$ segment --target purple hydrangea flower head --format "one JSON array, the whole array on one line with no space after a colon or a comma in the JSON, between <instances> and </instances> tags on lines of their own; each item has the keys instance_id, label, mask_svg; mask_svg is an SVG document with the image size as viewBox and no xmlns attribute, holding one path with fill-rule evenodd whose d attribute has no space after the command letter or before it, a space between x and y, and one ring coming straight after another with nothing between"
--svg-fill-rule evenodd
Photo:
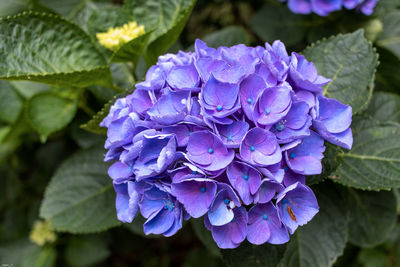
<instances>
[{"instance_id":1,"label":"purple hydrangea flower head","mask_svg":"<svg viewBox=\"0 0 400 267\"><path fill-rule=\"evenodd\" d=\"M227 175L230 183L233 187L238 193L241 199L245 205L250 205L253 201L253 195L256 194L261 184L261 175L255 168L248 164L235 161L227 167Z\"/></svg>"},{"instance_id":2,"label":"purple hydrangea flower head","mask_svg":"<svg viewBox=\"0 0 400 267\"><path fill-rule=\"evenodd\" d=\"M257 245L262 244L266 242L273 244L281 244L285 243L289 241L289 236L287 228L284 226L279 217L278 212L274 205L270 202L267 203L254 205L249 211L248 215L247 240L251 243Z\"/></svg>"},{"instance_id":3,"label":"purple hydrangea flower head","mask_svg":"<svg viewBox=\"0 0 400 267\"><path fill-rule=\"evenodd\" d=\"M237 207L232 210L233 217L229 222L223 225L219 226L215 226L209 223L207 217L205 217L205 223L208 228L212 233L213 238L219 247L225 249L230 249L238 247L246 238L248 217L246 209L243 207Z\"/></svg>"},{"instance_id":4,"label":"purple hydrangea flower head","mask_svg":"<svg viewBox=\"0 0 400 267\"><path fill-rule=\"evenodd\" d=\"M327 16L331 13L340 10L344 7L347 9L355 9L361 12L366 15L371 15L376 4L377 4L377 0L324 0L288 0L288 6L290 10L294 13L299 14L309 14L313 12L321 16Z\"/></svg>"},{"instance_id":5,"label":"purple hydrangea flower head","mask_svg":"<svg viewBox=\"0 0 400 267\"><path fill-rule=\"evenodd\" d=\"M259 166L265 166L272 165L278 163L282 159L282 155L281 150L277 142L276 137L273 133L264 129L256 127L248 131L241 144L240 149L240 158L245 161L251 164Z\"/></svg>"},{"instance_id":6,"label":"purple hydrangea flower head","mask_svg":"<svg viewBox=\"0 0 400 267\"><path fill-rule=\"evenodd\" d=\"M318 96L317 107L317 116L313 122L313 126L318 133L326 140L332 143L347 149L351 149L353 141L352 133L350 127L352 119L352 109L349 105L345 105L334 99L330 99L323 96Z\"/></svg>"},{"instance_id":7,"label":"purple hydrangea flower head","mask_svg":"<svg viewBox=\"0 0 400 267\"><path fill-rule=\"evenodd\" d=\"M320 174L322 170L321 160L323 157L323 152L325 151L324 140L316 133L311 131L311 135L303 138L301 142L293 148L291 148L285 151L285 158L289 168L295 172L299 174L308 175L313 175Z\"/></svg>"},{"instance_id":8,"label":"purple hydrangea flower head","mask_svg":"<svg viewBox=\"0 0 400 267\"><path fill-rule=\"evenodd\" d=\"M292 90L289 84L286 83L276 87L268 88L262 92L256 104L253 115L254 121L258 124L268 126L270 126L277 122L285 116L289 111L292 103L291 96L291 92Z\"/></svg>"},{"instance_id":9,"label":"purple hydrangea flower head","mask_svg":"<svg viewBox=\"0 0 400 267\"><path fill-rule=\"evenodd\" d=\"M296 53L292 53L291 58L291 62L289 70L289 79L295 90L307 90L317 94L322 94L322 87L330 82L330 80L323 77L318 74L317 70L312 62L307 61L304 56Z\"/></svg>"},{"instance_id":10,"label":"purple hydrangea flower head","mask_svg":"<svg viewBox=\"0 0 400 267\"><path fill-rule=\"evenodd\" d=\"M282 219L283 225L284 223L292 235L297 228L297 227L305 224L313 218L318 211L319 207L315 196L310 188L298 182L289 186L278 195L277 200L277 206L280 217Z\"/></svg>"},{"instance_id":11,"label":"purple hydrangea flower head","mask_svg":"<svg viewBox=\"0 0 400 267\"><path fill-rule=\"evenodd\" d=\"M158 187L154 186L143 193L142 199L139 205L141 213L147 220L144 225L144 234L162 234L165 236L170 236L176 233L182 226L183 213L181 204L170 194L166 192L161 190Z\"/></svg>"},{"instance_id":12,"label":"purple hydrangea flower head","mask_svg":"<svg viewBox=\"0 0 400 267\"><path fill-rule=\"evenodd\" d=\"M144 233L171 236L183 226L181 221L204 216L205 225L220 248L237 248L245 239L254 244L281 244L287 242L298 226L305 225L319 210L313 191L306 185L307 176L321 173L325 140L348 149L352 146L352 133L350 127L352 115L351 107L322 95L322 87L330 81L318 74L316 67L303 56L294 53L288 54L283 43L279 41L254 48L243 45L228 47L211 48L198 39L195 44L195 52L182 52L160 56L158 62L148 70L145 80L137 84L135 92L116 101L100 125L107 128L106 153L104 159L112 162L108 171L116 192L116 208L118 220L130 224L139 211L146 220L143 226Z\"/></svg>"},{"instance_id":13,"label":"purple hydrangea flower head","mask_svg":"<svg viewBox=\"0 0 400 267\"><path fill-rule=\"evenodd\" d=\"M128 182L119 184L114 184L114 188L116 192L116 202L117 218L121 221L127 223L131 223L135 217L138 212L139 208L140 195L135 187L135 182L129 181Z\"/></svg>"},{"instance_id":14,"label":"purple hydrangea flower head","mask_svg":"<svg viewBox=\"0 0 400 267\"><path fill-rule=\"evenodd\" d=\"M179 183L173 183L171 187L172 194L182 203L185 209L191 217L197 218L203 216L209 209L213 201L216 194L217 187L216 183L212 179L200 178L191 178L183 181Z\"/></svg>"},{"instance_id":15,"label":"purple hydrangea flower head","mask_svg":"<svg viewBox=\"0 0 400 267\"><path fill-rule=\"evenodd\" d=\"M220 226L229 223L234 217L233 209L236 207L241 206L239 198L232 188L228 185L224 184L219 184L219 191L216 196L214 200L208 213L208 218L211 224L215 226Z\"/></svg>"},{"instance_id":16,"label":"purple hydrangea flower head","mask_svg":"<svg viewBox=\"0 0 400 267\"><path fill-rule=\"evenodd\" d=\"M197 165L202 167L205 171L215 171L223 169L227 167L232 161L234 157L234 151L226 147L218 136L207 131L201 131L192 134L189 139L187 149L187 156L189 160Z\"/></svg>"}]
</instances>

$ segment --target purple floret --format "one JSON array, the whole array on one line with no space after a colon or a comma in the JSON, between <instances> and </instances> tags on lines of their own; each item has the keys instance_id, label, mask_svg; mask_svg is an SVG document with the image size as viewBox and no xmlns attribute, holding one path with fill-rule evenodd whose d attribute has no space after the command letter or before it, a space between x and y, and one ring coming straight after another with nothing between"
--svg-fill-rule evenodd
<instances>
[{"instance_id":1,"label":"purple floret","mask_svg":"<svg viewBox=\"0 0 400 267\"><path fill-rule=\"evenodd\" d=\"M209 48L204 42L196 40L194 53L182 52L160 56L157 64L149 69L143 82L138 83L133 93L116 101L101 124L108 129L107 133L105 161L112 162L108 171L116 192L116 208L118 220L127 223L132 222L139 211L146 220L142 228L145 234L174 235L182 226L182 221L203 216L205 225L220 248L236 248L246 239L253 244L280 244L288 242L297 227L305 224L313 218L319 209L317 201L311 189L306 186L306 175L321 174L325 140L350 150L352 143L352 133L350 127L352 116L352 107L322 96L323 88L330 80L319 75L315 66L304 57L295 53L288 54L283 43L279 41L254 48L241 45L230 47ZM307 1L299 2L306 9Z\"/></svg>"},{"instance_id":2,"label":"purple floret","mask_svg":"<svg viewBox=\"0 0 400 267\"><path fill-rule=\"evenodd\" d=\"M343 9L343 7L347 9L355 9L361 12L366 15L371 15L376 4L377 4L378 0L288 0L288 6L290 10L294 13L299 14L309 14L313 12L321 16L327 16L331 13Z\"/></svg>"}]
</instances>

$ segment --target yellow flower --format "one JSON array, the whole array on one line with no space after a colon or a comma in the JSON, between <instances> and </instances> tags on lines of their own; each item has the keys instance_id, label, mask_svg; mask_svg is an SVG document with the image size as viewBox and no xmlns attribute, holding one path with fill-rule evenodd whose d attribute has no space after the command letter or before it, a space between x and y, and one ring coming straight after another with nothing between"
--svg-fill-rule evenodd
<instances>
[{"instance_id":1,"label":"yellow flower","mask_svg":"<svg viewBox=\"0 0 400 267\"><path fill-rule=\"evenodd\" d=\"M105 47L111 50L115 51L119 49L122 45L145 33L144 25L138 25L135 21L125 24L120 27L111 28L106 32L101 33L97 33L96 36L98 39L100 44Z\"/></svg>"},{"instance_id":2,"label":"yellow flower","mask_svg":"<svg viewBox=\"0 0 400 267\"><path fill-rule=\"evenodd\" d=\"M42 246L47 243L52 243L57 240L57 236L56 234L52 229L49 221L36 221L30 234L30 240L40 246Z\"/></svg>"}]
</instances>

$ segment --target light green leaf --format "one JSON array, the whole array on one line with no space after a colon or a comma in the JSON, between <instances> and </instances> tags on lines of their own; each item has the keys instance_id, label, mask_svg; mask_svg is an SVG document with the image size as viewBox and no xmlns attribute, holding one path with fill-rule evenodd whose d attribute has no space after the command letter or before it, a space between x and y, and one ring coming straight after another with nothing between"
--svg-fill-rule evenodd
<instances>
[{"instance_id":1,"label":"light green leaf","mask_svg":"<svg viewBox=\"0 0 400 267\"><path fill-rule=\"evenodd\" d=\"M75 115L77 108L77 101L61 97L56 94L48 92L38 94L29 99L26 105L26 114L27 118L31 125L42 137L47 138L50 134L55 132L63 128L70 123Z\"/></svg>"},{"instance_id":2,"label":"light green leaf","mask_svg":"<svg viewBox=\"0 0 400 267\"><path fill-rule=\"evenodd\" d=\"M248 45L249 43L249 38L246 32L243 27L237 26L229 26L217 31L212 33L204 37L202 40L207 43L208 46L212 47L217 48L220 46L232 46L238 44L243 44Z\"/></svg>"},{"instance_id":3,"label":"light green leaf","mask_svg":"<svg viewBox=\"0 0 400 267\"><path fill-rule=\"evenodd\" d=\"M0 121L1 121L5 123L11 123L15 122L22 109L22 102L20 98L15 91L15 90L12 86L8 81L0 81Z\"/></svg>"},{"instance_id":4,"label":"light green leaf","mask_svg":"<svg viewBox=\"0 0 400 267\"><path fill-rule=\"evenodd\" d=\"M378 60L377 56L371 44L364 38L362 29L353 33L334 36L328 39L316 43L304 50L304 54L307 59L315 64L319 74L331 79L332 81L324 87L324 94L328 97L337 99L343 103L351 105L353 109L353 113L357 113L366 107L372 94L374 74L377 66Z\"/></svg>"},{"instance_id":5,"label":"light green leaf","mask_svg":"<svg viewBox=\"0 0 400 267\"><path fill-rule=\"evenodd\" d=\"M50 91L51 86L44 84L35 82L25 81L21 81L23 80L19 81L10 81L10 83L18 93L21 96L25 99L28 99L35 95L43 92Z\"/></svg>"},{"instance_id":6,"label":"light green leaf","mask_svg":"<svg viewBox=\"0 0 400 267\"><path fill-rule=\"evenodd\" d=\"M151 65L156 62L158 56L166 52L170 46L174 44L183 29L196 1L194 0L124 0L124 8L131 13L138 23L144 25L146 31L154 30L149 41L149 45L146 52L145 57L147 64Z\"/></svg>"},{"instance_id":7,"label":"light green leaf","mask_svg":"<svg viewBox=\"0 0 400 267\"><path fill-rule=\"evenodd\" d=\"M362 189L374 190L389 189L395 187L400 187L400 125L387 126L373 126L354 132L354 139L353 148L348 152L337 155L343 158L343 162L338 168L330 177L332 179L344 185Z\"/></svg>"},{"instance_id":8,"label":"light green leaf","mask_svg":"<svg viewBox=\"0 0 400 267\"><path fill-rule=\"evenodd\" d=\"M357 191L352 189L349 189L350 194L349 205L348 205L350 217L349 224L349 241L353 244L363 247L373 247L385 241L393 232L396 222L397 217L396 208L396 200L393 193L384 191L378 192Z\"/></svg>"},{"instance_id":9,"label":"light green leaf","mask_svg":"<svg viewBox=\"0 0 400 267\"><path fill-rule=\"evenodd\" d=\"M104 237L97 235L91 235L89 236L84 236L76 237L72 236L69 240L65 251L66 261L72 266L80 267L87 266L91 266L104 260L111 254L107 247L107 244Z\"/></svg>"},{"instance_id":10,"label":"light green leaf","mask_svg":"<svg viewBox=\"0 0 400 267\"><path fill-rule=\"evenodd\" d=\"M40 216L50 221L53 228L57 231L62 231L74 233L90 233L102 231L120 224L117 220L114 204L115 198L112 182L107 175L107 171L109 164L103 162L104 149L99 145L86 150L81 150L64 162L53 177L45 193L40 212Z\"/></svg>"},{"instance_id":11,"label":"light green leaf","mask_svg":"<svg viewBox=\"0 0 400 267\"><path fill-rule=\"evenodd\" d=\"M238 248L234 249L228 249L222 250L223 258L227 263L231 267L241 267L245 266L258 267L275 267L280 261L284 253L285 249L285 245L275 245L265 244L256 246L251 244L247 242L243 242Z\"/></svg>"},{"instance_id":12,"label":"light green leaf","mask_svg":"<svg viewBox=\"0 0 400 267\"><path fill-rule=\"evenodd\" d=\"M308 223L298 229L289 244L281 263L284 267L332 266L338 257L342 254L346 244L348 235L347 227L348 221L348 217L345 202L345 196L342 192L339 187L324 183L315 190L320 208L319 213Z\"/></svg>"},{"instance_id":13,"label":"light green leaf","mask_svg":"<svg viewBox=\"0 0 400 267\"><path fill-rule=\"evenodd\" d=\"M250 21L250 27L263 41L272 42L276 40L280 40L285 43L286 46L294 45L300 42L305 36L307 28L302 25L304 17L305 16L293 14L285 5L275 5L267 4L255 14Z\"/></svg>"},{"instance_id":14,"label":"light green leaf","mask_svg":"<svg viewBox=\"0 0 400 267\"><path fill-rule=\"evenodd\" d=\"M136 67L138 61L140 56L141 56L144 49L147 44L152 32L146 32L146 33L136 38L125 44L112 54L111 58L110 59L111 62L128 62L128 61L132 62L133 66Z\"/></svg>"},{"instance_id":15,"label":"light green leaf","mask_svg":"<svg viewBox=\"0 0 400 267\"><path fill-rule=\"evenodd\" d=\"M111 77L109 68L102 54L96 49L94 44L90 38L82 29L58 16L50 14L31 12L25 12L18 15L1 19L0 21L2 37L0 43L0 79L17 80L28 80L51 84L83 87L94 84L108 85L111 84Z\"/></svg>"},{"instance_id":16,"label":"light green leaf","mask_svg":"<svg viewBox=\"0 0 400 267\"><path fill-rule=\"evenodd\" d=\"M0 249L0 261L3 266L28 267L50 267L55 266L56 256L56 250L52 247L48 246L40 247L26 240L20 240L6 245L2 243L2 247Z\"/></svg>"},{"instance_id":17,"label":"light green leaf","mask_svg":"<svg viewBox=\"0 0 400 267\"><path fill-rule=\"evenodd\" d=\"M383 25L383 29L382 33L378 37L376 44L387 49L396 55L400 59L400 26L399 28L400 21L400 11L396 10L388 14L386 14L381 18Z\"/></svg>"}]
</instances>

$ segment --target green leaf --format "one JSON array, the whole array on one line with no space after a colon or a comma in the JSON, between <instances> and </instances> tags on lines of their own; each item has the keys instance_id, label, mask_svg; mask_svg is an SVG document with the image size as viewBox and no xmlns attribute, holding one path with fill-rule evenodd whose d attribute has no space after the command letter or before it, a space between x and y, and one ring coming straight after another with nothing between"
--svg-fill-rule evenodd
<instances>
[{"instance_id":1,"label":"green leaf","mask_svg":"<svg viewBox=\"0 0 400 267\"><path fill-rule=\"evenodd\" d=\"M111 85L111 77L109 68L106 61L103 56L96 48L90 37L81 29L75 25L58 16L50 14L31 12L25 12L18 15L1 19L0 21L2 37L0 43L0 79L17 80L28 80L51 84L83 87L94 84L107 85Z\"/></svg>"},{"instance_id":2,"label":"green leaf","mask_svg":"<svg viewBox=\"0 0 400 267\"><path fill-rule=\"evenodd\" d=\"M98 134L106 134L107 130L106 128L102 127L100 127L100 124L107 115L111 107L117 99L125 96L128 94L132 93L132 90L129 90L125 93L116 95L104 105L102 109L95 114L88 122L82 125L81 124L81 128L90 132Z\"/></svg>"},{"instance_id":3,"label":"green leaf","mask_svg":"<svg viewBox=\"0 0 400 267\"><path fill-rule=\"evenodd\" d=\"M228 264L228 266L233 267L241 267L245 266L258 267L275 267L280 261L284 253L285 249L285 245L272 245L268 244L258 245L252 245L247 242L243 242L239 247L233 250L231 249L222 250L223 258Z\"/></svg>"},{"instance_id":4,"label":"green leaf","mask_svg":"<svg viewBox=\"0 0 400 267\"><path fill-rule=\"evenodd\" d=\"M364 267L386 267L387 259L388 255L387 254L384 250L377 248L367 248L361 250L358 256L358 262Z\"/></svg>"},{"instance_id":5,"label":"green leaf","mask_svg":"<svg viewBox=\"0 0 400 267\"><path fill-rule=\"evenodd\" d=\"M9 83L13 86L17 93L25 99L28 99L39 93L43 92L50 91L51 87L48 85L40 83L27 81L12 81Z\"/></svg>"},{"instance_id":6,"label":"green leaf","mask_svg":"<svg viewBox=\"0 0 400 267\"><path fill-rule=\"evenodd\" d=\"M204 221L203 218L197 219L192 218L191 221L192 227L196 235L201 241L211 254L215 256L220 257L222 256L221 251L216 244L212 237L211 232L206 229L204 225Z\"/></svg>"},{"instance_id":7,"label":"green leaf","mask_svg":"<svg viewBox=\"0 0 400 267\"><path fill-rule=\"evenodd\" d=\"M330 177L332 179L344 185L362 189L374 190L389 189L395 187L400 187L400 125L390 125L386 126L372 126L358 131L354 131L354 139L353 148L348 152L337 155L343 158L343 162L338 168Z\"/></svg>"},{"instance_id":8,"label":"green leaf","mask_svg":"<svg viewBox=\"0 0 400 267\"><path fill-rule=\"evenodd\" d=\"M0 121L1 121L5 123L11 123L15 122L22 109L22 102L20 98L15 91L13 87L9 82L5 81L0 81Z\"/></svg>"},{"instance_id":9,"label":"green leaf","mask_svg":"<svg viewBox=\"0 0 400 267\"><path fill-rule=\"evenodd\" d=\"M77 101L61 97L56 94L49 92L38 94L29 99L26 105L26 114L27 118L31 125L42 137L46 138L51 134L63 128L71 122L77 110Z\"/></svg>"},{"instance_id":10,"label":"green leaf","mask_svg":"<svg viewBox=\"0 0 400 267\"><path fill-rule=\"evenodd\" d=\"M90 15L87 20L86 25L88 32L96 38L96 33L102 32L106 32L111 27L119 27L131 21L134 21L134 19L130 13L118 6L110 4L92 4L94 6Z\"/></svg>"},{"instance_id":11,"label":"green leaf","mask_svg":"<svg viewBox=\"0 0 400 267\"><path fill-rule=\"evenodd\" d=\"M250 26L253 31L264 41L268 42L272 42L276 40L280 40L285 43L286 46L291 46L296 44L300 42L305 36L307 29L302 25L304 16L294 14L288 9L286 5L273 5L267 4L255 14L250 21Z\"/></svg>"},{"instance_id":12,"label":"green leaf","mask_svg":"<svg viewBox=\"0 0 400 267\"><path fill-rule=\"evenodd\" d=\"M40 247L26 240L21 240L6 245L2 243L2 247L0 249L0 261L3 266L28 267L50 267L55 266L56 256L56 250L52 247L47 246L43 247Z\"/></svg>"},{"instance_id":13,"label":"green leaf","mask_svg":"<svg viewBox=\"0 0 400 267\"><path fill-rule=\"evenodd\" d=\"M315 189L320 208L319 213L308 223L298 229L289 244L281 263L285 267L292 267L325 266L332 266L338 257L343 253L347 240L348 235L347 231L348 217L346 208L344 195L339 186L335 186L330 184L325 183Z\"/></svg>"},{"instance_id":14,"label":"green leaf","mask_svg":"<svg viewBox=\"0 0 400 267\"><path fill-rule=\"evenodd\" d=\"M141 56L144 49L147 44L152 32L146 32L146 33L136 38L125 44L112 54L111 58L110 59L111 62L125 62L129 61L132 62L133 66L136 67L138 61L140 56Z\"/></svg>"},{"instance_id":15,"label":"green leaf","mask_svg":"<svg viewBox=\"0 0 400 267\"><path fill-rule=\"evenodd\" d=\"M206 267L204 266L211 267L218 267L223 266L223 264L220 259L209 254L209 253L210 252L205 249L194 249L187 255L182 267Z\"/></svg>"},{"instance_id":16,"label":"green leaf","mask_svg":"<svg viewBox=\"0 0 400 267\"><path fill-rule=\"evenodd\" d=\"M357 191L349 188L350 195L349 204L349 212L350 216L349 225L349 241L353 244L363 247L373 247L385 241L392 233L397 220L396 205L396 200L394 194L386 191L378 192Z\"/></svg>"},{"instance_id":17,"label":"green leaf","mask_svg":"<svg viewBox=\"0 0 400 267\"><path fill-rule=\"evenodd\" d=\"M33 4L34 6L39 5L43 6L60 14L65 17L72 11L78 7L83 2L80 0L33 0Z\"/></svg>"},{"instance_id":18,"label":"green leaf","mask_svg":"<svg viewBox=\"0 0 400 267\"><path fill-rule=\"evenodd\" d=\"M68 242L67 247L65 251L66 260L69 264L71 266L81 267L86 266L91 266L104 260L111 254L107 247L104 237L97 235L90 236L86 236L76 237L72 236Z\"/></svg>"},{"instance_id":19,"label":"green leaf","mask_svg":"<svg viewBox=\"0 0 400 267\"><path fill-rule=\"evenodd\" d=\"M146 31L154 30L149 41L149 45L146 51L145 58L148 65L151 65L156 62L158 56L166 52L170 46L174 44L183 29L188 18L195 4L196 0L124 0L124 7L127 11L132 12L133 17L137 20L138 23L144 25Z\"/></svg>"},{"instance_id":20,"label":"green leaf","mask_svg":"<svg viewBox=\"0 0 400 267\"><path fill-rule=\"evenodd\" d=\"M338 154L344 151L339 147L330 143L326 142L325 143L326 148L324 153L324 157L322 160L322 173L318 175L316 175L306 176L306 181L307 185L312 185L317 184L321 182L325 179L333 172L339 167L342 161L342 158L337 156L339 155Z\"/></svg>"},{"instance_id":21,"label":"green leaf","mask_svg":"<svg viewBox=\"0 0 400 267\"><path fill-rule=\"evenodd\" d=\"M334 36L328 39L316 43L304 50L304 54L307 59L315 64L319 74L331 79L332 81L324 87L324 93L327 97L334 98L346 104L350 104L353 109L353 113L357 113L366 107L371 96L373 88L371 84L373 83L374 75L378 62L377 56L371 44L364 38L362 29L353 33Z\"/></svg>"},{"instance_id":22,"label":"green leaf","mask_svg":"<svg viewBox=\"0 0 400 267\"><path fill-rule=\"evenodd\" d=\"M376 90L385 91L396 93L400 92L400 58L399 58L391 52L383 48L379 48L378 50L380 62L382 62L378 67L377 71L376 76L375 86Z\"/></svg>"},{"instance_id":23,"label":"green leaf","mask_svg":"<svg viewBox=\"0 0 400 267\"><path fill-rule=\"evenodd\" d=\"M203 38L203 41L207 43L208 46L216 48L220 46L232 46L238 44L243 44L248 45L249 43L249 38L246 32L243 27L237 26L229 26L217 31L216 31L208 35Z\"/></svg>"},{"instance_id":24,"label":"green leaf","mask_svg":"<svg viewBox=\"0 0 400 267\"><path fill-rule=\"evenodd\" d=\"M64 162L53 177L45 193L40 212L40 216L50 221L53 228L57 231L64 231L74 233L90 233L102 231L120 224L116 218L114 203L115 197L112 182L107 176L107 169L109 164L103 162L104 149L99 145L86 150L81 150Z\"/></svg>"},{"instance_id":25,"label":"green leaf","mask_svg":"<svg viewBox=\"0 0 400 267\"><path fill-rule=\"evenodd\" d=\"M387 49L396 55L400 59L400 29L398 26L400 23L400 11L396 10L388 14L386 14L381 18L383 25L383 29L382 33L378 37L376 44Z\"/></svg>"}]
</instances>

